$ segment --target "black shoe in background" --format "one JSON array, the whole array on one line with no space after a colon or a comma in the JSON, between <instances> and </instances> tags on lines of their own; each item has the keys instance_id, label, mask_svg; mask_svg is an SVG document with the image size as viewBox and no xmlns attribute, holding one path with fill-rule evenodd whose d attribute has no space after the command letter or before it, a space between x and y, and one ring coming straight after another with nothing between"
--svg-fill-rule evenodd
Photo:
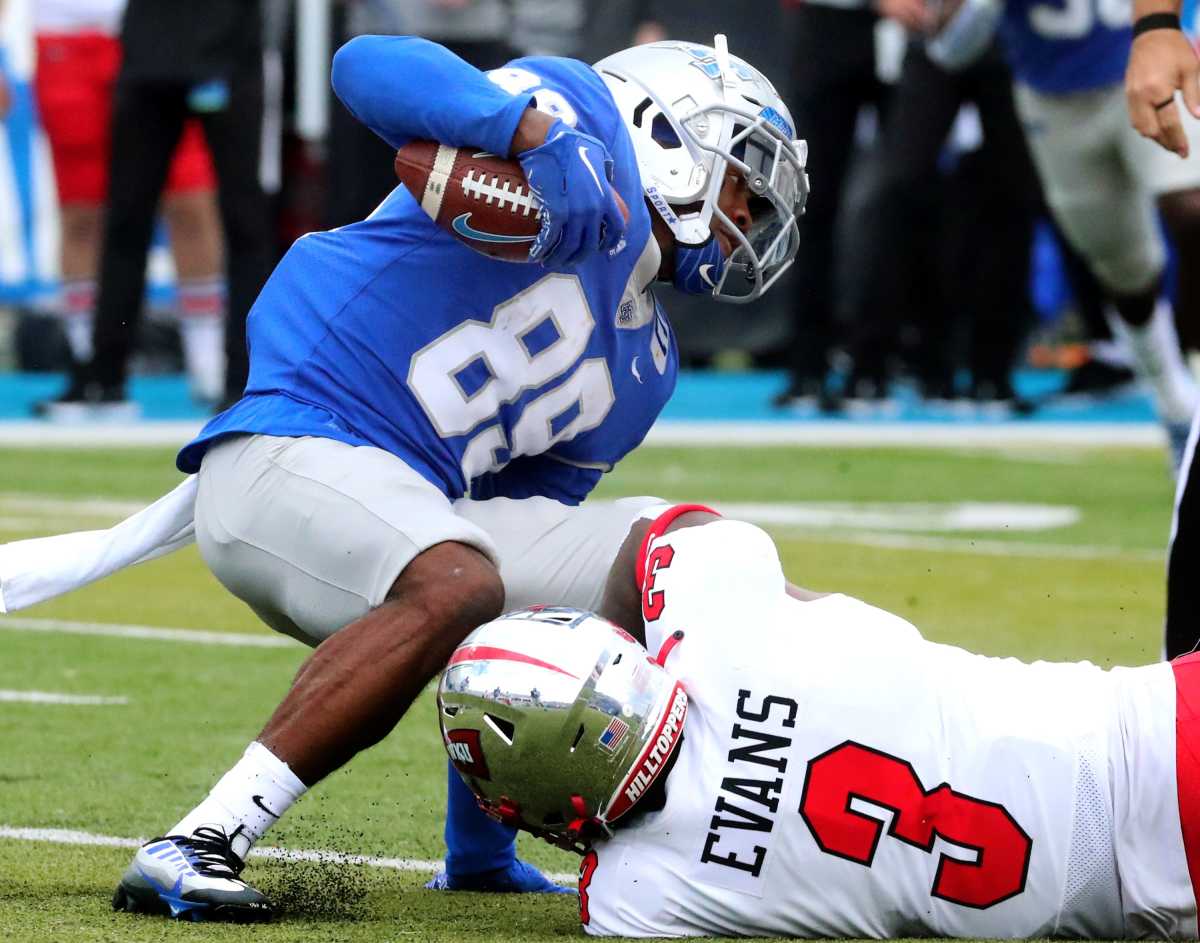
<instances>
[{"instance_id":1,"label":"black shoe in background","mask_svg":"<svg viewBox=\"0 0 1200 943\"><path fill-rule=\"evenodd\" d=\"M1130 368L1113 364L1097 359L1090 359L1069 372L1067 380L1060 395L1074 395L1085 394L1098 396L1112 393L1135 381L1135 372Z\"/></svg>"},{"instance_id":2,"label":"black shoe in background","mask_svg":"<svg viewBox=\"0 0 1200 943\"><path fill-rule=\"evenodd\" d=\"M56 397L38 401L33 404L32 411L35 416L54 421L119 421L134 420L140 417L140 408L137 403L127 399L124 384L104 384L89 378L84 370L77 368L72 371L67 389Z\"/></svg>"},{"instance_id":3,"label":"black shoe in background","mask_svg":"<svg viewBox=\"0 0 1200 943\"><path fill-rule=\"evenodd\" d=\"M1036 410L1036 403L1017 395L1010 381L1005 378L998 380L977 380L972 383L969 397L983 410L1018 416L1029 416Z\"/></svg>"}]
</instances>

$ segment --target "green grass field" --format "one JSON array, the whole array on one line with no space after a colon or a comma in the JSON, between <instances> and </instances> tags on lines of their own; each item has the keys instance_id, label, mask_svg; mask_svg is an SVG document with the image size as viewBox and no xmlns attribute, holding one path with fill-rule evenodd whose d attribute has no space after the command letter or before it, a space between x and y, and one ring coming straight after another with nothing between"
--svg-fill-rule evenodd
<instances>
[{"instance_id":1,"label":"green grass field","mask_svg":"<svg viewBox=\"0 0 1200 943\"><path fill-rule=\"evenodd\" d=\"M848 592L901 614L933 638L992 654L1093 660L1101 664L1144 663L1159 657L1164 555L1172 493L1160 451L1082 450L1001 451L654 448L635 453L601 486L602 497L649 493L691 501L870 505L878 519L856 525L772 526L790 577L802 586ZM0 828L63 829L121 838L157 835L195 803L252 739L306 654L299 645L265 648L79 634L47 620L182 628L273 636L213 580L192 548L0 622L0 693L37 691L127 698L129 703L98 706L0 701ZM275 898L285 915L273 925L248 928L172 924L110 912L110 894L131 853L130 849L0 838L0 929L8 940L340 940L460 939L536 941L579 936L573 900L436 894L419 889L428 874L366 865L252 860L246 875ZM440 858L445 765L428 692L389 739L310 792L263 844L405 859ZM0 454L0 541L107 525L122 515L120 503L153 499L178 481L168 450L55 451L10 449ZM1077 509L1075 522L1047 529L897 530L888 516L899 504L1022 503ZM573 870L573 857L528 840L522 855L553 871Z\"/></svg>"}]
</instances>

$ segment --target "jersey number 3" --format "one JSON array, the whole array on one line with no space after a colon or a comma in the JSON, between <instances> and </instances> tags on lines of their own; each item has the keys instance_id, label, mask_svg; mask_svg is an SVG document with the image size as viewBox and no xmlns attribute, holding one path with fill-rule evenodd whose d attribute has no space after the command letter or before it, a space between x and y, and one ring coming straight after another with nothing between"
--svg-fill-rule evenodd
<instances>
[{"instance_id":1,"label":"jersey number 3","mask_svg":"<svg viewBox=\"0 0 1200 943\"><path fill-rule=\"evenodd\" d=\"M887 812L891 813L887 834L926 853L934 853L935 838L964 851L964 858L952 857L940 850L931 896L965 906L984 910L1024 891L1033 841L1002 806L959 793L945 783L927 792L909 762L848 740L809 762L800 811L819 848L826 853L871 867L885 827Z\"/></svg>"}]
</instances>

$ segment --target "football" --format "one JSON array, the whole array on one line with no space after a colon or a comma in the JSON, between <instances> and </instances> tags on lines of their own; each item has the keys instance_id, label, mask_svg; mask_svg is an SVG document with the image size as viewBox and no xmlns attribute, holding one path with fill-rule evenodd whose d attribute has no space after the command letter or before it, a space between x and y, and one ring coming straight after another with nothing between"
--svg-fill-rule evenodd
<instances>
[{"instance_id":1,"label":"football","mask_svg":"<svg viewBox=\"0 0 1200 943\"><path fill-rule=\"evenodd\" d=\"M540 203L532 191L519 162L489 153L418 140L408 143L395 154L394 165L396 174L436 224L469 247L488 256L512 262L529 262L529 251L538 232Z\"/></svg>"}]
</instances>

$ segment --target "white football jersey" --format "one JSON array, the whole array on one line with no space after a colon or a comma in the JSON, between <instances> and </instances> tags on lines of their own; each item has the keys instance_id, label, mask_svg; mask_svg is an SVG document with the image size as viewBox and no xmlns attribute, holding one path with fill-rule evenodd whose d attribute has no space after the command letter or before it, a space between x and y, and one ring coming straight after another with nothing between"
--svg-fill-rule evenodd
<instances>
[{"instance_id":1,"label":"white football jersey","mask_svg":"<svg viewBox=\"0 0 1200 943\"><path fill-rule=\"evenodd\" d=\"M667 780L665 807L643 814L584 857L580 881L582 917L592 934L637 936L746 935L857 937L1196 936L1196 908L1182 845L1174 775L1174 683L1169 665L1105 671L1089 663L1055 664L986 657L927 641L905 620L841 594L803 603L788 596L776 549L767 534L746 523L722 521L678 530L652 541L646 554L643 611L651 654L676 631L684 633L665 661L687 688L690 707L678 759Z\"/></svg>"}]
</instances>

